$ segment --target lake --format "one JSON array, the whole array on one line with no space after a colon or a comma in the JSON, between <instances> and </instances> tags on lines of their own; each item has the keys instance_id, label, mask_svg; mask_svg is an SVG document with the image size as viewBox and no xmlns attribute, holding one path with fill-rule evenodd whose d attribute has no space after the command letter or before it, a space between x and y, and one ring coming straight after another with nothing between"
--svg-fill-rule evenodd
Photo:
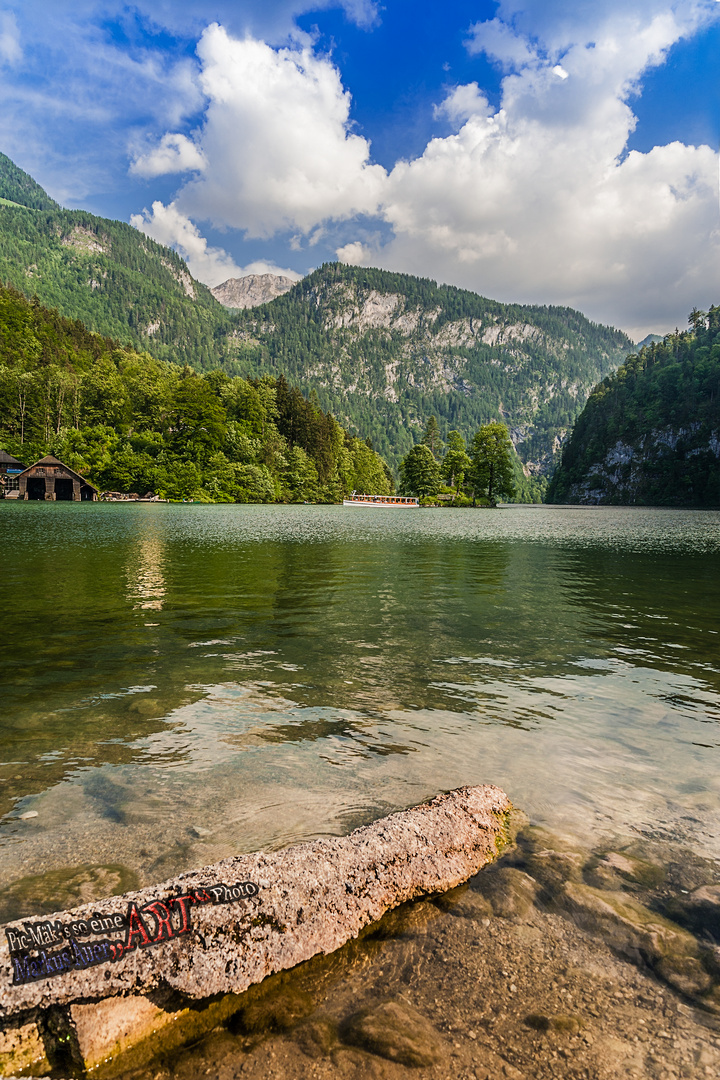
<instances>
[{"instance_id":1,"label":"lake","mask_svg":"<svg viewBox=\"0 0 720 1080\"><path fill-rule=\"evenodd\" d=\"M391 510L311 506L0 503L3 572L0 587L4 652L1 725L0 913L4 922L164 878L236 853L340 833L459 785L490 782L502 787L532 822L591 849L638 840L679 845L705 859L720 859L720 513L628 508L505 507L497 510Z\"/></svg>"}]
</instances>

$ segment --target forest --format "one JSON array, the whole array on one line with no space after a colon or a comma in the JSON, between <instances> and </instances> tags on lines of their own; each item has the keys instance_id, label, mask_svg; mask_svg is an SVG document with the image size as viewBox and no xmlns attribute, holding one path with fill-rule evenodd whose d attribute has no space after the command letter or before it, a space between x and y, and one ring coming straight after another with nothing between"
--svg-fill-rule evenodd
<instances>
[{"instance_id":1,"label":"forest","mask_svg":"<svg viewBox=\"0 0 720 1080\"><path fill-rule=\"evenodd\" d=\"M8 286L0 287L0 446L27 465L51 452L102 490L144 494L149 491L166 498L219 502L336 502L354 489L386 494L393 490L392 473L368 443L347 433L331 415L280 376L245 379L217 370L205 374L161 360L89 331L80 320L68 320Z\"/></svg>"},{"instance_id":2,"label":"forest","mask_svg":"<svg viewBox=\"0 0 720 1080\"><path fill-rule=\"evenodd\" d=\"M623 365L595 388L576 423L548 490L548 502L597 501L615 503L709 507L720 506L720 307L712 306L707 313L694 308L689 317L689 330L675 332L629 356Z\"/></svg>"},{"instance_id":3,"label":"forest","mask_svg":"<svg viewBox=\"0 0 720 1080\"><path fill-rule=\"evenodd\" d=\"M468 441L480 425L497 419L507 424L526 470L519 497L541 497L557 446L575 420L591 388L622 361L633 345L620 331L593 323L571 308L501 303L458 288L411 275L331 263L320 267L272 303L246 311L225 309L205 286L192 278L183 259L128 224L59 207L28 174L0 154L0 279L70 318L80 318L88 328L138 351L204 373L220 367L229 375L250 379L284 376L307 396L315 390L318 405L357 437L368 438L394 469L420 436L429 415L435 415L445 435L456 429ZM353 317L369 299L398 303L390 326L364 325Z\"/></svg>"}]
</instances>

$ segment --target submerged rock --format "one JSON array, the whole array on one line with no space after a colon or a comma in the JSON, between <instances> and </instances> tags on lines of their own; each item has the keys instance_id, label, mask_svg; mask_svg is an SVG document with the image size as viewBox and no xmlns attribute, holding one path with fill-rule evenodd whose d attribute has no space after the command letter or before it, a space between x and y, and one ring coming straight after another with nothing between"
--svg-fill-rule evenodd
<instances>
[{"instance_id":1,"label":"submerged rock","mask_svg":"<svg viewBox=\"0 0 720 1080\"><path fill-rule=\"evenodd\" d=\"M601 891L583 884L569 883L565 887L563 899L567 909L581 926L591 932L600 934L616 952L635 961L642 960L648 963L663 980L688 997L702 997L712 988L712 979L704 964L700 946L691 934L649 909L626 894Z\"/></svg>"},{"instance_id":2,"label":"submerged rock","mask_svg":"<svg viewBox=\"0 0 720 1080\"><path fill-rule=\"evenodd\" d=\"M518 850L511 860L515 867L524 871L538 882L542 887L544 900L549 900L562 891L566 881L582 882L583 868L588 859L588 853L574 845L550 834L542 828L529 827L517 835Z\"/></svg>"},{"instance_id":3,"label":"submerged rock","mask_svg":"<svg viewBox=\"0 0 720 1080\"><path fill-rule=\"evenodd\" d=\"M646 889L656 889L662 884L666 876L663 867L649 860L638 858L625 852L609 851L601 854L592 859L585 868L584 875L585 881L592 886L604 889L617 890L628 884Z\"/></svg>"},{"instance_id":4,"label":"submerged rock","mask_svg":"<svg viewBox=\"0 0 720 1080\"><path fill-rule=\"evenodd\" d=\"M720 941L720 885L711 885L698 888L687 896L673 897L665 906L666 914L671 918L701 935L710 937L716 941Z\"/></svg>"},{"instance_id":5,"label":"submerged rock","mask_svg":"<svg viewBox=\"0 0 720 1080\"><path fill-rule=\"evenodd\" d=\"M344 1041L400 1064L411 1066L429 1066L439 1061L445 1052L445 1042L433 1025L415 1009L404 1003L390 1001L373 1008L362 1010L350 1018L341 1029L341 1036Z\"/></svg>"},{"instance_id":6,"label":"submerged rock","mask_svg":"<svg viewBox=\"0 0 720 1080\"><path fill-rule=\"evenodd\" d=\"M537 881L522 871L511 867L500 867L491 869L477 876L473 883L474 887L489 904L494 915L504 918L523 918L531 911L540 890Z\"/></svg>"}]
</instances>

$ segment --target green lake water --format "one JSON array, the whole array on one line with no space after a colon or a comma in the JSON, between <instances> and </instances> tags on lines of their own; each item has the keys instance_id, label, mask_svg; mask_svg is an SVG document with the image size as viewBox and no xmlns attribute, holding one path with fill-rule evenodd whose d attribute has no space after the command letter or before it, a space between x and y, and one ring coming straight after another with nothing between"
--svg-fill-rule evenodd
<instances>
[{"instance_id":1,"label":"green lake water","mask_svg":"<svg viewBox=\"0 0 720 1080\"><path fill-rule=\"evenodd\" d=\"M511 507L493 511L370 510L321 507L0 503L3 671L0 689L1 919L46 911L137 883L148 884L232 854L338 833L458 785L491 782L501 786L532 821L587 842L626 836L678 842L709 858L720 858L720 513L644 509Z\"/></svg>"}]
</instances>

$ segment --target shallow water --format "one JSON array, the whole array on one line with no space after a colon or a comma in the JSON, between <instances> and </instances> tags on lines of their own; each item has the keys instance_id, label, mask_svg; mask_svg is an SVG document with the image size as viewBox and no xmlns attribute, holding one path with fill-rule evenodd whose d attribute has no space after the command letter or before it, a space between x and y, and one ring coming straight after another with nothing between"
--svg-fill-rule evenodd
<instances>
[{"instance_id":1,"label":"shallow water","mask_svg":"<svg viewBox=\"0 0 720 1080\"><path fill-rule=\"evenodd\" d=\"M242 852L337 833L461 784L496 782L531 819L518 847L464 890L390 915L363 940L275 979L230 1004L229 1020L194 1046L153 1044L142 1063L117 1064L130 1077L306 1078L586 1078L667 1080L720 1074L720 930L691 904L695 889L720 883L720 679L718 671L720 514L642 509L512 507L491 511L389 511L314 507L0 503L0 538L5 559L0 591L5 662L0 690L0 922L67 907ZM357 1014L389 998L438 1053L433 1065L411 1067L357 1038ZM593 918L596 890L611 903L637 903L641 918L670 916L660 936L680 934L669 956L619 941L611 920Z\"/></svg>"},{"instance_id":2,"label":"shallow water","mask_svg":"<svg viewBox=\"0 0 720 1080\"><path fill-rule=\"evenodd\" d=\"M703 856L720 857L720 682L718 648L720 513L646 509L510 507L494 511L392 511L315 507L4 503L0 503L0 537L5 558L0 590L6 660L2 679L0 864L3 874L0 918L19 917L168 876L231 854L339 832L463 783L493 782L504 788L533 821L592 844L608 837L638 836L684 843Z\"/></svg>"}]
</instances>

